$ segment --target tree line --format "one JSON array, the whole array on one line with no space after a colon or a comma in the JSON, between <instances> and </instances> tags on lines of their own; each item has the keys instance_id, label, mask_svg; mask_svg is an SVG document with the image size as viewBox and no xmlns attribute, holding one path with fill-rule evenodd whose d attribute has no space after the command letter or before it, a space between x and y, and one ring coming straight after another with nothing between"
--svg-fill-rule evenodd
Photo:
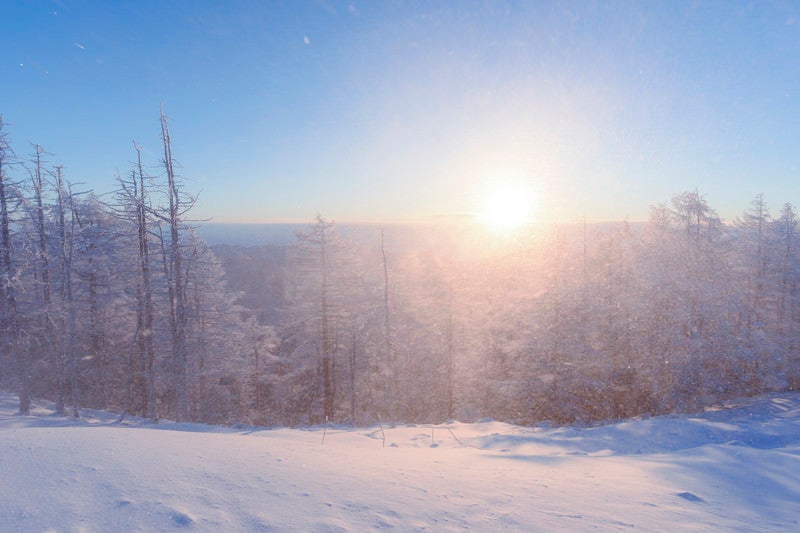
<instances>
[{"instance_id":1,"label":"tree line","mask_svg":"<svg viewBox=\"0 0 800 533\"><path fill-rule=\"evenodd\" d=\"M41 145L31 144L28 156L16 156L5 125L0 117L0 365L0 386L18 392L20 414L30 414L32 397L54 400L57 412L80 417L81 407L97 407L152 418L170 417L177 420L228 421L243 419L237 387L249 369L250 354L270 338L270 329L256 322L252 312L236 303L235 296L225 287L224 273L217 258L195 233L187 217L196 199L185 191L172 150L168 120L162 111L160 118L162 156L151 172L137 143L132 146L133 163L128 173L116 176L117 189L112 198L99 199L94 193L79 191Z\"/></svg>"},{"instance_id":2,"label":"tree line","mask_svg":"<svg viewBox=\"0 0 800 533\"><path fill-rule=\"evenodd\" d=\"M349 238L339 236L333 223L319 217L288 251L285 310L280 321L273 370L262 377L265 397L272 393L271 422L310 423L341 419L360 425L380 420L423 422L490 417L521 423L590 421L693 410L733 397L797 388L800 384L800 266L796 211L788 202L774 218L759 194L736 221L726 225L698 191L677 194L669 203L653 207L647 223L564 224L525 229L512 238L493 235L469 225L374 228Z\"/></svg>"},{"instance_id":3,"label":"tree line","mask_svg":"<svg viewBox=\"0 0 800 533\"><path fill-rule=\"evenodd\" d=\"M218 423L286 425L338 422L366 424L382 421L429 422L490 417L520 423L586 421L691 410L732 397L776 390L793 390L800 385L800 263L796 210L787 202L774 217L759 194L738 219L726 225L698 191L684 192L653 208L648 222L580 223L525 228L510 236L492 235L470 224L368 227L354 233L320 216L298 233L294 244L247 266L248 278L227 280L222 263L234 248L217 248L220 258L193 231L190 211L195 202L178 175L166 115L160 117L161 160L154 164L142 160L144 151L134 142L129 172L116 177L117 193L104 199L78 189L43 148L32 143L26 156L17 156L0 119L0 387L19 392L19 413L29 414L33 397L53 400L59 412L79 416L82 407L97 407L139 416ZM253 288L267 285L281 297L259 302ZM242 295L229 288L237 284L250 292Z\"/></svg>"}]
</instances>

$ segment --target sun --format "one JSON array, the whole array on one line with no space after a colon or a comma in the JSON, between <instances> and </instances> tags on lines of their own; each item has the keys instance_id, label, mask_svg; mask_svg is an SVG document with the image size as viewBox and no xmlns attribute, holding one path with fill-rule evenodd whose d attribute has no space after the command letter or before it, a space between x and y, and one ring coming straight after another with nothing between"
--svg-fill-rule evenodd
<instances>
[{"instance_id":1,"label":"sun","mask_svg":"<svg viewBox=\"0 0 800 533\"><path fill-rule=\"evenodd\" d=\"M503 183L490 186L482 199L480 209L477 216L478 221L494 231L505 232L531 224L534 220L537 199L537 195L530 185L522 183Z\"/></svg>"}]
</instances>

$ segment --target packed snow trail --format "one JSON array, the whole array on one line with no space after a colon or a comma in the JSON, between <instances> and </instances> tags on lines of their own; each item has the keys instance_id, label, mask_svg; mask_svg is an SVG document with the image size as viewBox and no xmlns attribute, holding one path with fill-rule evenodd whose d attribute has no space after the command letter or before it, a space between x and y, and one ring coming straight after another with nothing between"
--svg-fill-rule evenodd
<instances>
[{"instance_id":1,"label":"packed snow trail","mask_svg":"<svg viewBox=\"0 0 800 533\"><path fill-rule=\"evenodd\" d=\"M327 429L323 446L323 429L240 429L177 423L150 424L140 419L117 425L113 414L88 411L80 421L54 416L46 404L38 404L32 417L15 416L15 397L0 395L0 530L12 532L131 531L357 531L391 529L402 531L613 531L631 529L646 531L785 531L799 528L800 508L800 395L788 394L763 397L726 408L689 416L666 416L594 427L526 428L494 422L424 426L384 427L385 443L379 428Z\"/></svg>"}]
</instances>

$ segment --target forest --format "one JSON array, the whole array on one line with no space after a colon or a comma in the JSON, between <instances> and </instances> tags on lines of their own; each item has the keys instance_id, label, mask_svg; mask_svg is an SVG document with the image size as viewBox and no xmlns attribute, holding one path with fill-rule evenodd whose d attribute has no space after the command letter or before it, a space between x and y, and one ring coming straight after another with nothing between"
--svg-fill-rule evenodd
<instances>
[{"instance_id":1,"label":"forest","mask_svg":"<svg viewBox=\"0 0 800 533\"><path fill-rule=\"evenodd\" d=\"M32 397L54 400L57 411L78 417L85 406L149 418L212 423L269 425L420 423L491 418L522 424L586 422L693 410L731 398L800 387L800 261L796 210L787 202L772 214L763 195L756 196L735 221L723 221L700 191L686 191L651 209L649 221L539 224L499 237L469 222L361 227L355 232L317 215L288 247L211 247L200 238L190 212L196 200L180 178L172 151L167 117L161 113L161 161L142 161L142 149L133 143L128 173L115 176L116 194L104 198L78 189L43 147L31 143L23 156L15 151L7 128L0 122L0 388L19 394L19 414L29 414Z\"/></svg>"}]
</instances>

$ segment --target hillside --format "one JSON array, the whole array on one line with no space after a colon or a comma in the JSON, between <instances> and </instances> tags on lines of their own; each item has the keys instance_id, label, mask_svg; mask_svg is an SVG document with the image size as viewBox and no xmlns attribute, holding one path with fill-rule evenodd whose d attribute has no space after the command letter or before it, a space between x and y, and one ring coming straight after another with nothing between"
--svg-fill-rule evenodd
<instances>
[{"instance_id":1,"label":"hillside","mask_svg":"<svg viewBox=\"0 0 800 533\"><path fill-rule=\"evenodd\" d=\"M614 531L634 528L641 531L783 531L796 528L800 515L800 394L767 395L689 416L666 416L591 427L518 427L492 421L426 426L282 429L236 428L129 420L121 424L109 413L87 411L80 421L54 416L48 404L36 403L32 416L15 416L16 398L0 394L0 472L0 528L4 531L358 531L388 529L403 531Z\"/></svg>"}]
</instances>

